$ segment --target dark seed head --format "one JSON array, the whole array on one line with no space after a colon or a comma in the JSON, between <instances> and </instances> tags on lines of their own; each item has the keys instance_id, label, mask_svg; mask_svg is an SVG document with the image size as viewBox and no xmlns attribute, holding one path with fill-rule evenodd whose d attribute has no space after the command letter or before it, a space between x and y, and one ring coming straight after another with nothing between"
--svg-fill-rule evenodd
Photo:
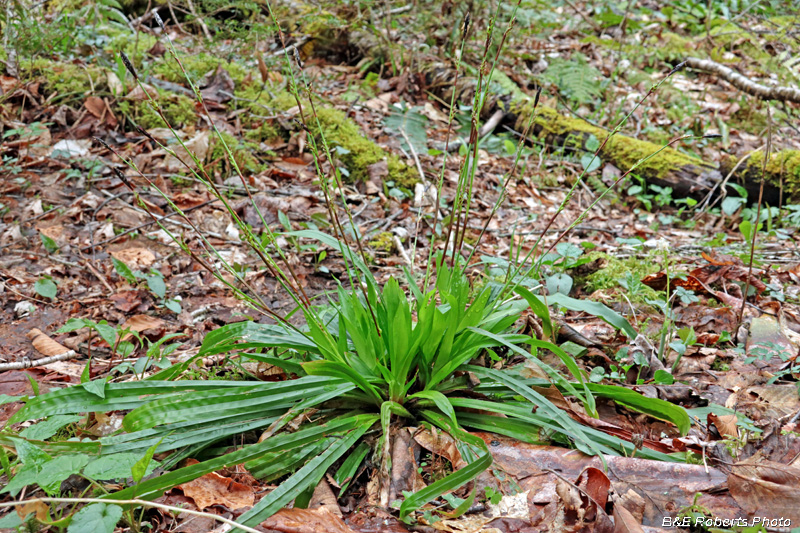
<instances>
[{"instance_id":1,"label":"dark seed head","mask_svg":"<svg viewBox=\"0 0 800 533\"><path fill-rule=\"evenodd\" d=\"M118 168L112 166L112 170L125 186L131 190L133 190L133 189L132 185L128 179Z\"/></svg>"},{"instance_id":2,"label":"dark seed head","mask_svg":"<svg viewBox=\"0 0 800 533\"><path fill-rule=\"evenodd\" d=\"M683 69L687 63L687 61L683 61L677 65L672 69L668 75L669 76L670 76Z\"/></svg>"},{"instance_id":3,"label":"dark seed head","mask_svg":"<svg viewBox=\"0 0 800 533\"><path fill-rule=\"evenodd\" d=\"M538 86L536 92L534 102L534 107L535 109L538 105L540 98L540 97L542 90L542 86Z\"/></svg>"},{"instance_id":4,"label":"dark seed head","mask_svg":"<svg viewBox=\"0 0 800 533\"><path fill-rule=\"evenodd\" d=\"M103 145L106 149L111 151L111 149L107 143L102 139L98 137L93 137L96 141Z\"/></svg>"},{"instance_id":5,"label":"dark seed head","mask_svg":"<svg viewBox=\"0 0 800 533\"><path fill-rule=\"evenodd\" d=\"M470 14L471 13L467 12L464 19L462 31L462 35L466 35L467 32L469 28L470 22Z\"/></svg>"},{"instance_id":6,"label":"dark seed head","mask_svg":"<svg viewBox=\"0 0 800 533\"><path fill-rule=\"evenodd\" d=\"M703 138L708 139L715 139L722 138L722 135L717 133L713 134L707 134L703 135Z\"/></svg>"},{"instance_id":7,"label":"dark seed head","mask_svg":"<svg viewBox=\"0 0 800 533\"><path fill-rule=\"evenodd\" d=\"M310 131L308 127L304 123L299 120L295 118L290 119L305 131L308 132Z\"/></svg>"},{"instance_id":8,"label":"dark seed head","mask_svg":"<svg viewBox=\"0 0 800 533\"><path fill-rule=\"evenodd\" d=\"M137 124L134 125L134 126L138 133L144 136L150 140L152 142L157 144L155 140L152 136L152 135L142 128Z\"/></svg>"},{"instance_id":9,"label":"dark seed head","mask_svg":"<svg viewBox=\"0 0 800 533\"><path fill-rule=\"evenodd\" d=\"M120 51L120 55L124 65L131 75L138 81L138 76L132 64L126 54L122 51Z\"/></svg>"}]
</instances>

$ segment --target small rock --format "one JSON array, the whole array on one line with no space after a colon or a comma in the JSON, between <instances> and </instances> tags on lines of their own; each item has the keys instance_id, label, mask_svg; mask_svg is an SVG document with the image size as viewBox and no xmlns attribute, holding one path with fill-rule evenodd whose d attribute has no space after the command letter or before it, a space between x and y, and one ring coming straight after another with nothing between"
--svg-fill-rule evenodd
<instances>
[{"instance_id":1,"label":"small rock","mask_svg":"<svg viewBox=\"0 0 800 533\"><path fill-rule=\"evenodd\" d=\"M14 310L15 313L18 318L22 318L28 316L32 313L37 309L35 305L28 301L21 301L16 304Z\"/></svg>"}]
</instances>

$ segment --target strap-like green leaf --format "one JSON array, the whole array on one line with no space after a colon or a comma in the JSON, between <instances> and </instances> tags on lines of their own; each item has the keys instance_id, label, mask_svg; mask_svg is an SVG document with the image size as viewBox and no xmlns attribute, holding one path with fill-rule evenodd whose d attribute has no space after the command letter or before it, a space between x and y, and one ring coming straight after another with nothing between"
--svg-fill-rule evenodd
<instances>
[{"instance_id":1,"label":"strap-like green leaf","mask_svg":"<svg viewBox=\"0 0 800 533\"><path fill-rule=\"evenodd\" d=\"M319 482L329 468L356 443L371 426L372 422L366 421L340 438L336 439L330 439L331 445L321 454L310 461L298 471L283 482L253 507L239 518L240 523L250 526L255 526L279 510L297 497L300 493Z\"/></svg>"},{"instance_id":2,"label":"strap-like green leaf","mask_svg":"<svg viewBox=\"0 0 800 533\"><path fill-rule=\"evenodd\" d=\"M582 311L602 319L614 327L623 331L629 338L633 339L637 337L637 332L626 319L608 307L601 303L588 300L575 299L561 293L556 293L547 297L549 305L556 304L574 311Z\"/></svg>"},{"instance_id":3,"label":"strap-like green leaf","mask_svg":"<svg viewBox=\"0 0 800 533\"><path fill-rule=\"evenodd\" d=\"M468 465L406 498L401 505L399 519L405 522L410 522L409 517L411 513L442 494L448 492L455 490L462 486L476 477L485 470L492 464L492 457L488 450L485 450L479 454L477 459Z\"/></svg>"},{"instance_id":4,"label":"strap-like green leaf","mask_svg":"<svg viewBox=\"0 0 800 533\"><path fill-rule=\"evenodd\" d=\"M553 330L549 309L539 298L526 288L521 286L516 286L514 291L525 299L528 304L535 315L539 317L542 321L542 329L545 337L552 338Z\"/></svg>"},{"instance_id":5,"label":"strap-like green leaf","mask_svg":"<svg viewBox=\"0 0 800 533\"><path fill-rule=\"evenodd\" d=\"M179 484L187 482L219 469L243 463L271 452L288 452L332 435L337 435L363 426L370 427L377 419L376 415L359 415L333 420L327 423L301 429L294 433L274 436L260 443L254 444L210 460L184 467L145 481L136 486L108 495L109 499L130 499L134 498L151 499L159 496L166 490Z\"/></svg>"},{"instance_id":6,"label":"strap-like green leaf","mask_svg":"<svg viewBox=\"0 0 800 533\"><path fill-rule=\"evenodd\" d=\"M596 384L589 384L589 389L599 396L612 399L618 403L635 411L642 412L660 420L668 421L676 425L683 435L687 434L691 425L691 419L684 408L661 399L655 398L648 398L633 390L619 386Z\"/></svg>"},{"instance_id":7,"label":"strap-like green leaf","mask_svg":"<svg viewBox=\"0 0 800 533\"><path fill-rule=\"evenodd\" d=\"M60 414L67 414L93 412L102 412L133 409L152 400L152 395L177 396L188 391L197 391L227 388L229 390L252 386L252 382L216 381L168 381L149 381L118 383L107 383L105 390L105 398L101 398L87 391L82 386L74 386L49 392L29 399L25 406L9 420L9 424Z\"/></svg>"},{"instance_id":8,"label":"strap-like green leaf","mask_svg":"<svg viewBox=\"0 0 800 533\"><path fill-rule=\"evenodd\" d=\"M344 379L352 383L371 397L375 401L376 405L380 405L383 399L378 389L367 381L362 375L346 365L338 362L322 360L318 360L308 362L303 364L304 370L311 376L326 376Z\"/></svg>"}]
</instances>

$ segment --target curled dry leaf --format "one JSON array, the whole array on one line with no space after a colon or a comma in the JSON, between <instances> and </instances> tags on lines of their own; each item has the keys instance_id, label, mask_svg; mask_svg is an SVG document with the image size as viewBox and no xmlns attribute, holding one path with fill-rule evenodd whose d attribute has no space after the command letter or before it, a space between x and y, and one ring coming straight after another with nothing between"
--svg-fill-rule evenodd
<instances>
[{"instance_id":1,"label":"curled dry leaf","mask_svg":"<svg viewBox=\"0 0 800 533\"><path fill-rule=\"evenodd\" d=\"M147 84L141 83L135 86L124 98L128 100L140 101L147 100L148 93L154 99L159 97L158 92L155 88ZM143 91L142 86L144 89Z\"/></svg>"},{"instance_id":2,"label":"curled dry leaf","mask_svg":"<svg viewBox=\"0 0 800 533\"><path fill-rule=\"evenodd\" d=\"M55 356L69 351L69 349L55 341L40 330L36 328L32 328L26 335L28 339L30 339L35 349L46 356Z\"/></svg>"},{"instance_id":3,"label":"curled dry leaf","mask_svg":"<svg viewBox=\"0 0 800 533\"><path fill-rule=\"evenodd\" d=\"M614 533L643 533L643 529L641 525L630 512L625 507L618 503L615 503L613 512L614 524Z\"/></svg>"},{"instance_id":4,"label":"curled dry leaf","mask_svg":"<svg viewBox=\"0 0 800 533\"><path fill-rule=\"evenodd\" d=\"M581 473L576 482L576 485L582 488L591 499L601 510L605 508L608 499L611 482L606 474L602 470L592 467L588 467Z\"/></svg>"},{"instance_id":5,"label":"curled dry leaf","mask_svg":"<svg viewBox=\"0 0 800 533\"><path fill-rule=\"evenodd\" d=\"M324 507L314 509L282 509L262 523L261 526L269 530L273 530L285 533L355 533L343 520Z\"/></svg>"},{"instance_id":6,"label":"curled dry leaf","mask_svg":"<svg viewBox=\"0 0 800 533\"><path fill-rule=\"evenodd\" d=\"M337 499L326 479L322 479L315 489L311 499L308 504L308 508L311 509L325 508L335 515L341 517L342 517L342 513L337 501Z\"/></svg>"},{"instance_id":7,"label":"curled dry leaf","mask_svg":"<svg viewBox=\"0 0 800 533\"><path fill-rule=\"evenodd\" d=\"M41 501L35 501L18 506L16 509L18 515L22 520L30 514L34 514L37 520L43 522L47 522L49 518L49 506L45 503Z\"/></svg>"},{"instance_id":8,"label":"curled dry leaf","mask_svg":"<svg viewBox=\"0 0 800 533\"><path fill-rule=\"evenodd\" d=\"M415 434L414 439L418 444L432 453L446 458L453 466L453 468L457 470L464 467L467 463L463 459L456 446L456 442L449 434L439 431L434 434L432 431L426 430Z\"/></svg>"},{"instance_id":9,"label":"curled dry leaf","mask_svg":"<svg viewBox=\"0 0 800 533\"><path fill-rule=\"evenodd\" d=\"M198 508L202 510L213 505L222 505L231 510L247 507L252 507L255 501L255 496L253 488L216 473L212 472L192 481L176 486L183 491L185 495L193 499Z\"/></svg>"},{"instance_id":10,"label":"curled dry leaf","mask_svg":"<svg viewBox=\"0 0 800 533\"><path fill-rule=\"evenodd\" d=\"M772 519L781 519L789 520L795 524L800 523L800 468L769 461L756 462L749 460L734 464L728 477L728 486L731 494L737 503L751 515L763 516Z\"/></svg>"},{"instance_id":11,"label":"curled dry leaf","mask_svg":"<svg viewBox=\"0 0 800 533\"><path fill-rule=\"evenodd\" d=\"M709 413L707 417L707 422L709 425L714 424L721 436L738 439L739 435L737 426L738 418L736 415L722 415L718 416L713 413Z\"/></svg>"},{"instance_id":12,"label":"curled dry leaf","mask_svg":"<svg viewBox=\"0 0 800 533\"><path fill-rule=\"evenodd\" d=\"M146 330L153 329L162 329L165 323L163 319L140 314L139 315L135 315L130 318L122 325L122 329L128 329L134 332L139 333ZM129 332L121 338L123 341L128 339L133 335Z\"/></svg>"},{"instance_id":13,"label":"curled dry leaf","mask_svg":"<svg viewBox=\"0 0 800 533\"><path fill-rule=\"evenodd\" d=\"M138 247L133 247L111 252L111 256L124 263L133 270L149 267L155 260L155 255L150 251L144 248Z\"/></svg>"}]
</instances>

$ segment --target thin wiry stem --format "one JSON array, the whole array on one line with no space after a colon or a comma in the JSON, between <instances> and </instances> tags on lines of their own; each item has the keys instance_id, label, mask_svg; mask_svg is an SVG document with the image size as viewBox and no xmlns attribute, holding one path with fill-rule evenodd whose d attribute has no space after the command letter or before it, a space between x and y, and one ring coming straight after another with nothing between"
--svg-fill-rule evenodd
<instances>
[{"instance_id":1,"label":"thin wiry stem","mask_svg":"<svg viewBox=\"0 0 800 533\"><path fill-rule=\"evenodd\" d=\"M460 47L456 58L455 71L455 77L449 110L445 147L443 154L441 169L439 174L437 186L437 191L435 199L433 228L431 240L429 247L428 263L422 287L423 293L428 285L433 263L433 252L435 248L438 218L447 159L449 152L450 135L452 130L452 123L455 116L455 99L457 91L457 83L459 78L461 62L464 53L466 40L470 26L470 14L468 11L465 16L462 28L462 35ZM448 240L445 238L445 254Z\"/></svg>"},{"instance_id":2,"label":"thin wiry stem","mask_svg":"<svg viewBox=\"0 0 800 533\"><path fill-rule=\"evenodd\" d=\"M267 8L275 26L282 46L290 78L290 92L294 97L299 110L303 128L309 133L309 143L315 163L315 169L321 185L333 227L337 237L344 246L350 249L349 241L337 213L336 208L328 188L330 183L321 166L319 152L316 141L313 134L308 127L292 65L283 33L269 2L267 2ZM333 173L334 183L339 189L347 215L354 232L359 232L353 221L352 214L347 204L337 169L335 168L328 144L314 104L309 85L304 81L306 93L316 125L318 129L322 146ZM376 315L365 286L361 283L355 283L346 253L343 254L347 272L350 279L351 286L358 285L363 295L378 335L381 334ZM366 264L366 257L359 238L356 234L356 241L362 260ZM293 51L296 62L302 73L302 64L296 47Z\"/></svg>"},{"instance_id":3,"label":"thin wiry stem","mask_svg":"<svg viewBox=\"0 0 800 533\"><path fill-rule=\"evenodd\" d=\"M10 502L0 503L0 509L18 506L22 506L39 503L85 503L92 504L96 503L120 505L134 505L159 509L179 514L180 513L209 518L229 525L233 527L249 533L259 533L259 530L254 529L224 517L216 514L199 511L138 499L124 500L92 498L66 498L44 497Z\"/></svg>"},{"instance_id":4,"label":"thin wiry stem","mask_svg":"<svg viewBox=\"0 0 800 533\"><path fill-rule=\"evenodd\" d=\"M767 105L767 140L764 155L759 192L755 222L753 225L748 266L748 275L745 284L742 300L742 304L737 317L737 324L741 326L746 305L749 289L751 285L751 280L754 258L755 246L759 228L760 218L765 182L766 168L770 155L772 143L772 131L771 108Z\"/></svg>"}]
</instances>

